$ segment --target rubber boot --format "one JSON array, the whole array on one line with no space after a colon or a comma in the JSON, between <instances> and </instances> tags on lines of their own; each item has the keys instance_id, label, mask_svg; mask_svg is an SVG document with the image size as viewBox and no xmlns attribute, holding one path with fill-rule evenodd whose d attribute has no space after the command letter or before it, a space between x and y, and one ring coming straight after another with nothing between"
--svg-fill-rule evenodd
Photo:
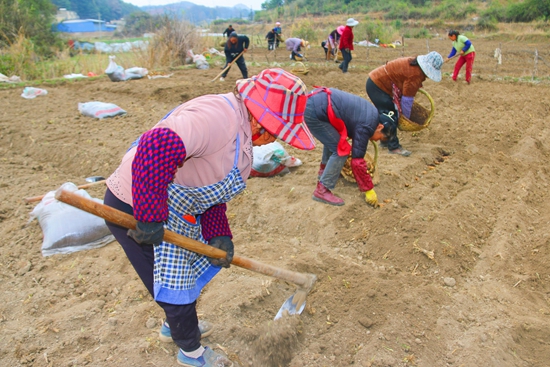
<instances>
[{"instance_id":1,"label":"rubber boot","mask_svg":"<svg viewBox=\"0 0 550 367\"><path fill-rule=\"evenodd\" d=\"M312 197L313 200L332 205L336 206L340 206L344 205L344 201L340 198L336 196L319 181L315 190Z\"/></svg>"},{"instance_id":2,"label":"rubber boot","mask_svg":"<svg viewBox=\"0 0 550 367\"><path fill-rule=\"evenodd\" d=\"M318 179L320 179L326 167L326 164L321 163L320 166L320 168L318 172Z\"/></svg>"}]
</instances>

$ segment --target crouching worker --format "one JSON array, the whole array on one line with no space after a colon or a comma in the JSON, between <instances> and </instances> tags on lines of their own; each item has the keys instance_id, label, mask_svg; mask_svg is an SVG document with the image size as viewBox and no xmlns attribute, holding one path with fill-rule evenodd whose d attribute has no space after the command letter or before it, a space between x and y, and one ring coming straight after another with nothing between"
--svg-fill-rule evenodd
<instances>
[{"instance_id":1,"label":"crouching worker","mask_svg":"<svg viewBox=\"0 0 550 367\"><path fill-rule=\"evenodd\" d=\"M164 310L166 319L160 330L161 340L175 342L180 349L176 359L178 363L185 366L227 367L233 364L226 357L201 344L201 337L210 333L212 325L198 320L196 306L198 298L203 288L223 267L229 267L234 251L231 232L226 214L226 203L244 190L251 170L253 145L274 141L276 137L300 149L314 149L314 142L302 121L307 99L306 87L299 78L281 69L268 69L251 78L239 80L233 93L197 97L175 108L150 130L141 135L125 154L120 165L107 181L108 188L104 200L105 204L132 215L137 221L136 230L128 230L111 223L107 224L147 289L159 306ZM164 228L226 251L227 257L223 259L211 259L163 241Z\"/></svg>"},{"instance_id":2,"label":"crouching worker","mask_svg":"<svg viewBox=\"0 0 550 367\"><path fill-rule=\"evenodd\" d=\"M246 53L250 42L248 37L244 35L239 36L236 32L232 32L225 46L224 50L226 57L226 65L228 65L236 59L235 63L236 63L240 70L242 74L243 79L248 79L248 73L244 57L242 54L237 60L236 58L242 53ZM220 78L220 81L224 81L227 75L231 68L230 66L222 75Z\"/></svg>"},{"instance_id":3,"label":"crouching worker","mask_svg":"<svg viewBox=\"0 0 550 367\"><path fill-rule=\"evenodd\" d=\"M396 135L397 123L390 115L379 113L375 106L368 101L358 96L332 88L321 87L312 91L309 96L305 113L305 121L312 134L323 144L323 150L318 178L317 186L311 199L327 204L339 206L344 205L344 201L332 193L350 152L352 157L351 167L360 191L365 193L365 199L368 204L376 207L378 203L371 177L367 170L367 165L364 158L369 140L390 140ZM347 138L352 139L352 145L348 143Z\"/></svg>"},{"instance_id":4,"label":"crouching worker","mask_svg":"<svg viewBox=\"0 0 550 367\"><path fill-rule=\"evenodd\" d=\"M308 48L309 48L309 43L306 41L302 39L298 38L289 38L285 41L286 49L291 52L290 59L293 60L297 61L301 61L305 58L301 52L301 47Z\"/></svg>"}]
</instances>

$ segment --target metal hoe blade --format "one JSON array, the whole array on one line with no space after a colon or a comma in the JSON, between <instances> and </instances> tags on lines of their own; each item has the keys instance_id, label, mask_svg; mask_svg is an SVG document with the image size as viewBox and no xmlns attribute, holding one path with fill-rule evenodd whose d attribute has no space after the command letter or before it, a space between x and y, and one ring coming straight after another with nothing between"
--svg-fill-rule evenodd
<instances>
[{"instance_id":1,"label":"metal hoe blade","mask_svg":"<svg viewBox=\"0 0 550 367\"><path fill-rule=\"evenodd\" d=\"M274 319L275 320L276 320L282 317L286 314L291 315L301 314L303 311L305 307L306 302L304 301L298 309L296 307L297 304L292 302L295 295L295 294L294 294L287 299L283 304L276 315Z\"/></svg>"},{"instance_id":2,"label":"metal hoe blade","mask_svg":"<svg viewBox=\"0 0 550 367\"><path fill-rule=\"evenodd\" d=\"M87 182L92 183L100 181L104 181L105 179L104 177L100 176L90 176L92 177L88 177L84 180Z\"/></svg>"}]
</instances>

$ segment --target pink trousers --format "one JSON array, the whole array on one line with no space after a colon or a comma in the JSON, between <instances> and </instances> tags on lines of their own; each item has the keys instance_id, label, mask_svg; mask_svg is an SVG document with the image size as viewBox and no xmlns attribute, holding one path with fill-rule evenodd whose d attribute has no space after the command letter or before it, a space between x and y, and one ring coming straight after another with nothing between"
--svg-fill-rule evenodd
<instances>
[{"instance_id":1,"label":"pink trousers","mask_svg":"<svg viewBox=\"0 0 550 367\"><path fill-rule=\"evenodd\" d=\"M474 60L475 58L475 52L472 52L468 54L463 56L459 56L459 57L455 65L454 71L452 77L453 80L456 81L460 70L465 63L466 65L466 73L465 80L469 83L470 83Z\"/></svg>"}]
</instances>

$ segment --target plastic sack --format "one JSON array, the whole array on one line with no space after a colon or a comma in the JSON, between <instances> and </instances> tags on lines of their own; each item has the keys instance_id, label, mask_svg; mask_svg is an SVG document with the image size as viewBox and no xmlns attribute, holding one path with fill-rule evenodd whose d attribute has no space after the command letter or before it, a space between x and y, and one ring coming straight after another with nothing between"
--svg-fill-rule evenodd
<instances>
[{"instance_id":1,"label":"plastic sack","mask_svg":"<svg viewBox=\"0 0 550 367\"><path fill-rule=\"evenodd\" d=\"M147 75L148 71L146 68L134 67L125 70L122 66L117 65L114 60L116 56L109 56L109 64L105 72L107 74L111 81L116 82L129 80L134 79L140 79Z\"/></svg>"},{"instance_id":2,"label":"plastic sack","mask_svg":"<svg viewBox=\"0 0 550 367\"><path fill-rule=\"evenodd\" d=\"M37 218L43 233L42 256L50 256L56 254L66 254L78 251L92 249L101 247L114 240L114 236L110 232L103 219L61 202L55 199L55 191L50 191L34 209L30 215L30 221ZM72 183L65 183L61 187L67 191L76 192L77 194L87 198L102 203L102 200L93 198L84 190L80 190Z\"/></svg>"},{"instance_id":3,"label":"plastic sack","mask_svg":"<svg viewBox=\"0 0 550 367\"><path fill-rule=\"evenodd\" d=\"M71 74L64 75L64 78L69 79L86 78L88 77L80 73L77 74L73 73Z\"/></svg>"},{"instance_id":4,"label":"plastic sack","mask_svg":"<svg viewBox=\"0 0 550 367\"><path fill-rule=\"evenodd\" d=\"M46 95L48 94L47 90L38 88L30 87L25 87L21 95L21 97L22 97L26 99L33 99L41 95Z\"/></svg>"},{"instance_id":5,"label":"plastic sack","mask_svg":"<svg viewBox=\"0 0 550 367\"><path fill-rule=\"evenodd\" d=\"M209 65L207 61L206 62L206 57L202 55L195 55L192 50L188 50L187 54L193 61L198 69L209 69Z\"/></svg>"},{"instance_id":6,"label":"plastic sack","mask_svg":"<svg viewBox=\"0 0 550 367\"><path fill-rule=\"evenodd\" d=\"M280 143L276 142L274 142L267 144L253 147L253 160L252 169L250 175L252 177L271 177L276 175L289 173L288 167L294 167L299 166L303 163L299 159L289 155L288 154Z\"/></svg>"},{"instance_id":7,"label":"plastic sack","mask_svg":"<svg viewBox=\"0 0 550 367\"><path fill-rule=\"evenodd\" d=\"M108 117L113 117L119 115L126 114L127 112L115 104L93 101L94 102L78 103L78 109L80 113L86 116L102 119Z\"/></svg>"}]
</instances>

